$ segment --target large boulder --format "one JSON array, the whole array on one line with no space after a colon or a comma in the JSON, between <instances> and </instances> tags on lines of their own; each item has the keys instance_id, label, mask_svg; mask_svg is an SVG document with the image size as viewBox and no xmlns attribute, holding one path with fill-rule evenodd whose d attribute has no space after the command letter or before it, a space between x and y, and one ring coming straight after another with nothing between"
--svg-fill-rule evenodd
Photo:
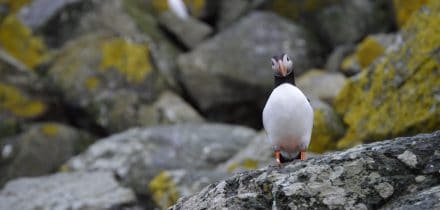
<instances>
[{"instance_id":1,"label":"large boulder","mask_svg":"<svg viewBox=\"0 0 440 210\"><path fill-rule=\"evenodd\" d=\"M345 84L347 80L343 74L335 72L328 72L320 70L315 70L315 69L307 72L299 77L296 82L297 85L303 92L308 98L320 99L329 103L333 103L334 99L339 93L342 88Z\"/></svg>"},{"instance_id":2,"label":"large boulder","mask_svg":"<svg viewBox=\"0 0 440 210\"><path fill-rule=\"evenodd\" d=\"M170 169L186 169L191 170L208 169L212 169L217 165L227 160L245 146L255 134L254 130L248 128L237 126L231 126L219 124L176 124L178 125L144 128L136 128L101 140L89 147L87 151L78 156L73 158L67 163L67 167L73 170L102 170L113 171L121 178L123 182L134 188L139 193L148 194L148 186L152 179L162 171Z\"/></svg>"},{"instance_id":3,"label":"large boulder","mask_svg":"<svg viewBox=\"0 0 440 210\"><path fill-rule=\"evenodd\" d=\"M278 13L300 23L313 30L327 43L334 47L343 44L355 43L368 34L388 31L393 26L391 4L386 0L379 0L375 1L365 0L325 0L319 1L297 0L275 0L270 2L269 7Z\"/></svg>"},{"instance_id":4,"label":"large boulder","mask_svg":"<svg viewBox=\"0 0 440 210\"><path fill-rule=\"evenodd\" d=\"M391 208L405 205L410 209L418 209L413 207L421 206L421 209L434 209L438 202L433 202L432 196L438 196L434 194L437 189L433 186L439 186L440 154L438 150L440 146L440 131L429 134L423 134L412 137L404 137L356 147L342 152L331 153L314 158L310 158L306 161L296 161L282 167L272 166L257 170L242 172L208 186L195 195L179 199L178 203L170 209L237 209L378 209L390 202ZM422 203L412 203L407 199L425 201ZM410 194L416 194L420 199L406 197Z\"/></svg>"},{"instance_id":5,"label":"large boulder","mask_svg":"<svg viewBox=\"0 0 440 210\"><path fill-rule=\"evenodd\" d=\"M340 148L348 147L365 141L380 140L393 136L408 135L423 131L431 131L440 129L440 102L439 98L440 76L440 66L438 61L440 56L440 36L436 35L440 32L438 26L440 15L440 1L430 1L426 6L422 7L418 13L414 14L401 31L402 41L381 59L347 82L336 99L335 108L343 117L344 122L348 125L348 131L339 143Z\"/></svg>"},{"instance_id":6,"label":"large boulder","mask_svg":"<svg viewBox=\"0 0 440 210\"><path fill-rule=\"evenodd\" d=\"M72 173L61 173L43 177L29 178L23 178L11 181L0 191L0 209L19 209L24 210L47 209L70 210L90 210L99 209L103 210L120 209L123 207L129 207L136 204L136 198L134 193L129 189L122 187L115 179L112 173L108 172L76 172Z\"/></svg>"},{"instance_id":7,"label":"large boulder","mask_svg":"<svg viewBox=\"0 0 440 210\"><path fill-rule=\"evenodd\" d=\"M92 138L88 134L73 128L64 125L53 123L42 123L30 127L29 129L18 135L5 138L0 140L0 174L3 174L0 178L0 187L9 180L15 178L25 176L38 176L54 172L66 161L86 148L92 142Z\"/></svg>"},{"instance_id":8,"label":"large boulder","mask_svg":"<svg viewBox=\"0 0 440 210\"><path fill-rule=\"evenodd\" d=\"M260 108L273 84L273 73L270 66L270 58L274 55L284 52L290 55L294 61L295 73L299 75L308 69L320 63L319 54L319 46L311 34L304 29L272 13L262 12L254 12L245 17L233 26L223 31L211 39L206 41L193 51L179 57L178 62L181 69L182 81L190 94L202 110L207 114L212 114L209 110L223 110L228 113L221 116L226 117L234 116L234 112L243 111L239 108L232 109L224 108L230 105L241 105L248 103ZM254 111L246 107L248 112ZM258 115L253 112L251 116Z\"/></svg>"},{"instance_id":9,"label":"large boulder","mask_svg":"<svg viewBox=\"0 0 440 210\"><path fill-rule=\"evenodd\" d=\"M222 30L233 24L235 22L240 18L246 15L253 10L257 8L262 6L265 2L268 2L265 0L256 0L252 1L242 0L229 0L227 1L220 1L219 4L218 18L217 23L217 27L221 30Z\"/></svg>"}]
</instances>

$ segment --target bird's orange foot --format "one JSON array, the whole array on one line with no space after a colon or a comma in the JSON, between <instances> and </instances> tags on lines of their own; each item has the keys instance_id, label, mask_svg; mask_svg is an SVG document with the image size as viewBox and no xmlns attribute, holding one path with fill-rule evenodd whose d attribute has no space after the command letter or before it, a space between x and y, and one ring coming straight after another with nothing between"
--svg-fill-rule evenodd
<instances>
[{"instance_id":1,"label":"bird's orange foot","mask_svg":"<svg viewBox=\"0 0 440 210\"><path fill-rule=\"evenodd\" d=\"M281 164L280 157L280 151L278 150L275 151L275 156L278 166L282 165Z\"/></svg>"},{"instance_id":2,"label":"bird's orange foot","mask_svg":"<svg viewBox=\"0 0 440 210\"><path fill-rule=\"evenodd\" d=\"M300 159L303 161L307 159L306 156L306 151L304 150L303 149L300 153Z\"/></svg>"}]
</instances>

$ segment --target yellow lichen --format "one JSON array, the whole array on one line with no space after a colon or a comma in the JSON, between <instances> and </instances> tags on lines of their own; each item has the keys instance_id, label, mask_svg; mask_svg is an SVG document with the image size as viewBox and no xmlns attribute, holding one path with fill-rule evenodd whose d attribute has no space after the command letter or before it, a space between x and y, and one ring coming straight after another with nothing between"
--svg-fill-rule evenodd
<instances>
[{"instance_id":1,"label":"yellow lichen","mask_svg":"<svg viewBox=\"0 0 440 210\"><path fill-rule=\"evenodd\" d=\"M156 204L164 209L176 203L178 198L179 198L179 193L177 189L176 185L172 179L172 178L167 172L163 171L153 178L148 187L151 194Z\"/></svg>"},{"instance_id":2,"label":"yellow lichen","mask_svg":"<svg viewBox=\"0 0 440 210\"><path fill-rule=\"evenodd\" d=\"M152 6L156 12L161 13L168 10L168 4L166 0L152 0Z\"/></svg>"},{"instance_id":3,"label":"yellow lichen","mask_svg":"<svg viewBox=\"0 0 440 210\"><path fill-rule=\"evenodd\" d=\"M28 4L32 0L0 0L0 5L3 5L7 6L7 7L11 13L15 13L16 12L22 7Z\"/></svg>"},{"instance_id":4,"label":"yellow lichen","mask_svg":"<svg viewBox=\"0 0 440 210\"><path fill-rule=\"evenodd\" d=\"M369 35L366 39L361 42L357 48L355 53L357 61L359 62L360 66L362 69L367 67L377 58L382 55L385 51L384 47L380 44L377 40L370 36Z\"/></svg>"},{"instance_id":5,"label":"yellow lichen","mask_svg":"<svg viewBox=\"0 0 440 210\"><path fill-rule=\"evenodd\" d=\"M102 48L102 60L100 65L100 69L105 71L111 68L113 68L125 76L126 80L130 82L139 83L143 81L146 77L152 70L152 67L149 56L149 52L148 47L140 44L136 44L124 39L120 38L115 38L110 40L103 43Z\"/></svg>"},{"instance_id":6,"label":"yellow lichen","mask_svg":"<svg viewBox=\"0 0 440 210\"><path fill-rule=\"evenodd\" d=\"M51 123L47 123L43 125L42 125L40 129L41 129L41 132L45 135L49 137L55 137L58 133L59 129L57 124Z\"/></svg>"},{"instance_id":7,"label":"yellow lichen","mask_svg":"<svg viewBox=\"0 0 440 210\"><path fill-rule=\"evenodd\" d=\"M315 12L329 5L334 4L340 1L341 0L272 0L274 1L270 1L269 6L271 10L273 10L279 14L294 20L298 20L301 15L303 14L307 14Z\"/></svg>"},{"instance_id":8,"label":"yellow lichen","mask_svg":"<svg viewBox=\"0 0 440 210\"><path fill-rule=\"evenodd\" d=\"M428 2L428 0L393 0L393 4L396 16L395 18L398 26L400 27L403 26L410 16L422 6Z\"/></svg>"},{"instance_id":9,"label":"yellow lichen","mask_svg":"<svg viewBox=\"0 0 440 210\"><path fill-rule=\"evenodd\" d=\"M385 58L362 73L356 78L351 80L343 89L336 99L336 110L344 116L345 123L349 125L348 132L338 144L338 148L345 148L366 141L373 141L401 135L407 135L422 132L428 132L440 129L440 102L434 97L440 86L440 66L439 62L440 36L437 36L440 32L440 1L430 1L426 9L415 14L410 18L402 30L404 42L398 51L388 54Z\"/></svg>"},{"instance_id":10,"label":"yellow lichen","mask_svg":"<svg viewBox=\"0 0 440 210\"><path fill-rule=\"evenodd\" d=\"M29 118L36 117L44 113L46 109L46 105L41 101L35 100L30 99L21 93L21 91L15 87L4 83L0 83L0 110L8 112L18 117Z\"/></svg>"},{"instance_id":11,"label":"yellow lichen","mask_svg":"<svg viewBox=\"0 0 440 210\"><path fill-rule=\"evenodd\" d=\"M24 64L31 69L32 69L43 62L48 58L47 50L45 45L41 38L35 37L32 34L32 32L29 28L22 24L20 20L13 15L7 16L0 25L0 46L4 48L5 50Z\"/></svg>"},{"instance_id":12,"label":"yellow lichen","mask_svg":"<svg viewBox=\"0 0 440 210\"><path fill-rule=\"evenodd\" d=\"M100 79L96 77L91 77L87 78L85 82L85 86L86 86L88 90L95 90L100 84Z\"/></svg>"},{"instance_id":13,"label":"yellow lichen","mask_svg":"<svg viewBox=\"0 0 440 210\"><path fill-rule=\"evenodd\" d=\"M309 150L316 153L320 153L324 152L328 150L334 150L336 147L335 135L333 130L329 128L328 122L327 122L323 112L322 110L315 110L314 113L314 122L312 135L311 140L312 138L311 143L309 147Z\"/></svg>"},{"instance_id":14,"label":"yellow lichen","mask_svg":"<svg viewBox=\"0 0 440 210\"><path fill-rule=\"evenodd\" d=\"M257 169L259 165L259 164L258 160L247 158L237 163L231 163L227 168L228 173L233 173L236 169L240 168L245 169Z\"/></svg>"}]
</instances>

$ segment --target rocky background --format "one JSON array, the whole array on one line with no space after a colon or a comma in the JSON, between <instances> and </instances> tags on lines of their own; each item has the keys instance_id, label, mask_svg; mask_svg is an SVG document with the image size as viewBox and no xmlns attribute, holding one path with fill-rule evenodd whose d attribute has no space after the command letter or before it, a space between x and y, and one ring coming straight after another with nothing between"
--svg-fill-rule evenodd
<instances>
[{"instance_id":1,"label":"rocky background","mask_svg":"<svg viewBox=\"0 0 440 210\"><path fill-rule=\"evenodd\" d=\"M440 1L430 0L184 0L189 16L176 14L166 0L0 0L0 209L164 209L177 203L172 209L227 208L231 209L304 208L329 209L431 209L440 208L440 148L439 141L440 115ZM294 61L297 84L310 99L315 112L314 127L310 149L314 153L308 162L290 164L281 169L274 167L271 147L266 141L261 122L261 111L272 88L270 57L281 52L289 53ZM432 133L362 146L343 152L320 154L331 150L342 150L361 144L404 136L412 136L420 133Z\"/></svg>"}]
</instances>

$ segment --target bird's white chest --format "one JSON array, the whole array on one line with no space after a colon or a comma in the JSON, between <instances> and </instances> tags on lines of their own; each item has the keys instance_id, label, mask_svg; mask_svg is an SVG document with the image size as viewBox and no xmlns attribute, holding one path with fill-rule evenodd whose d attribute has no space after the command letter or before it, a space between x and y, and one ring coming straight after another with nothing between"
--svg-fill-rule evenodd
<instances>
[{"instance_id":1,"label":"bird's white chest","mask_svg":"<svg viewBox=\"0 0 440 210\"><path fill-rule=\"evenodd\" d=\"M267 102L263 111L263 124L266 131L271 142L282 150L290 152L296 152L302 149L306 149L309 145L313 124L313 110L304 94L295 86L286 83L279 86L273 90Z\"/></svg>"}]
</instances>

